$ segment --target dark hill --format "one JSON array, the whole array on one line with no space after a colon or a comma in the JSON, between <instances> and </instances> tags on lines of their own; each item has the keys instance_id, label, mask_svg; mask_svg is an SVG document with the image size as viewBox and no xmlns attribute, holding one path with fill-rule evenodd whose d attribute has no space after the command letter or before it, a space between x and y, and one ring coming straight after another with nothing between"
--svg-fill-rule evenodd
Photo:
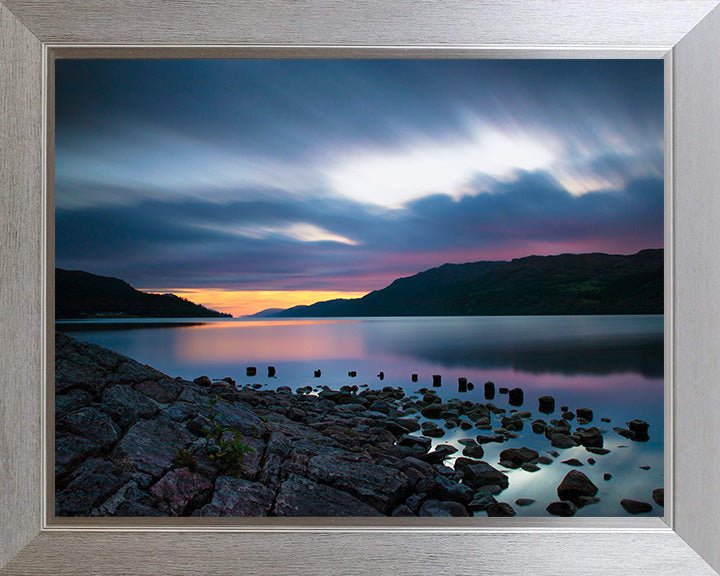
<instances>
[{"instance_id":1,"label":"dark hill","mask_svg":"<svg viewBox=\"0 0 720 576\"><path fill-rule=\"evenodd\" d=\"M138 291L125 281L115 278L100 276L82 271L69 271L55 268L55 309L56 319L86 318L112 316L125 317L171 318L182 317L188 318L203 317L231 317L231 315L218 312L171 294L155 294Z\"/></svg>"},{"instance_id":2,"label":"dark hill","mask_svg":"<svg viewBox=\"0 0 720 576\"><path fill-rule=\"evenodd\" d=\"M446 264L409 277L398 279L384 289L374 291L359 299L341 299L294 307L276 314L281 317L358 316L512 315L654 314L663 314L663 249L651 249L632 255L611 255L599 253L533 256L506 261L485 261L462 264Z\"/></svg>"}]
</instances>

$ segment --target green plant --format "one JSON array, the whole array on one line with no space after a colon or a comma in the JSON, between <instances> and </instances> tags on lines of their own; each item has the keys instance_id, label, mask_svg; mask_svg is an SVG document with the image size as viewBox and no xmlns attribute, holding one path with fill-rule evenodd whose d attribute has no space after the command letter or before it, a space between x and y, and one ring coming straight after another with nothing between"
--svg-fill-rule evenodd
<instances>
[{"instance_id":1,"label":"green plant","mask_svg":"<svg viewBox=\"0 0 720 576\"><path fill-rule=\"evenodd\" d=\"M216 395L209 398L210 406L209 414L210 428L206 435L207 444L206 448L209 458L217 462L222 471L236 476L240 475L243 459L247 453L256 453L254 449L244 442L242 434L231 427L219 425L215 409L218 399Z\"/></svg>"},{"instance_id":2,"label":"green plant","mask_svg":"<svg viewBox=\"0 0 720 576\"><path fill-rule=\"evenodd\" d=\"M173 462L177 467L182 468L192 468L195 463L194 455L195 451L192 449L180 448L182 449L176 449L174 458Z\"/></svg>"}]
</instances>

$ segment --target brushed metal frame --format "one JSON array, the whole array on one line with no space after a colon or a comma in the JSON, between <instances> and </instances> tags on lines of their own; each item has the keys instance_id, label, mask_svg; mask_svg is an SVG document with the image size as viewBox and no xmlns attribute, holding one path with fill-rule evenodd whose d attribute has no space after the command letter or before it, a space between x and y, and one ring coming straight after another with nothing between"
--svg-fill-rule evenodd
<instances>
[{"instance_id":1,"label":"brushed metal frame","mask_svg":"<svg viewBox=\"0 0 720 576\"><path fill-rule=\"evenodd\" d=\"M533 561L535 573L551 574L559 562L569 563L574 550L584 553L586 574L621 574L633 570L640 574L712 574L713 570L678 537L675 487L677 478L686 483L691 470L675 469L673 408L677 393L672 388L678 369L672 359L675 349L676 244L690 231L685 223L680 238L675 233L676 141L674 137L675 46L686 35L702 47L717 41L720 19L716 1L676 0L615 2L598 10L591 1L577 0L571 4L589 14L588 21L610 17L613 22L636 24L625 13L632 6L645 18L656 14L660 22L643 37L617 42L617 32L605 27L585 45L562 46L562 37L577 38L568 28L545 42L518 25L519 44L487 41L497 31L477 28L478 46L454 45L440 23L424 22L432 45L402 41L410 35L401 28L394 32L394 45L380 46L372 28L333 46L306 36L296 22L290 44L270 46L259 41L277 37L289 19L280 11L255 32L238 34L239 43L220 39L201 46L187 27L181 32L143 26L139 9L128 17L135 28L114 30L114 45L105 43L113 14L122 13L123 2L100 0L97 13L84 0L48 1L37 10L30 0L0 0L0 30L9 40L0 37L0 72L7 69L28 85L0 84L0 137L11 144L7 160L0 158L0 239L0 277L9 289L0 293L0 309L9 320L0 333L0 366L42 384L52 377L52 341L41 337L52 329L46 287L52 285L52 184L51 130L46 138L43 127L51 127L52 109L43 95L51 94L50 75L54 55L75 56L120 54L127 50L139 57L211 57L219 55L318 57L625 57L664 57L666 73L666 164L665 187L666 279L665 291L666 311L666 489L670 497L664 520L650 519L481 519L449 524L440 520L372 523L357 521L246 522L244 526L222 521L200 526L146 523L93 525L83 521L59 525L50 517L43 496L51 485L43 471L33 470L25 480L18 477L33 461L45 463L49 454L39 432L51 425L52 407L45 389L39 405L29 409L17 394L36 395L41 388L25 390L1 374L5 396L0 429L0 456L10 464L0 475L17 495L26 480L26 498L0 510L0 574L103 572L108 573L203 573L212 568L226 572L287 573L385 572L398 573L431 571L450 574L464 571L457 555L473 558L467 573L502 573L527 570L527 564L508 549L518 546L547 556ZM711 497L704 516L696 518L699 528L684 528L681 534L710 563L720 568L720 556L708 532L718 528L718 502ZM529 5L507 0L499 3L458 0L455 8L462 11L477 6L490 11ZM68 15L106 23L104 30L87 30L85 42L77 42L77 26L66 19ZM23 286L32 305L24 310L31 320L16 315L11 307L22 301ZM381 564L367 554L367 546L390 546ZM293 564L279 548L300 546L302 562ZM534 11L562 12L557 3L536 1L529 13ZM704 58L691 47L680 53L686 66ZM720 376L720 371L702 349L709 364L698 377ZM263 11L259 6L246 3L235 13L250 15ZM38 92L23 111L21 97L35 86ZM31 209L25 220L15 220L27 196ZM39 418L36 423L13 418L12 410ZM712 154L718 141L705 132L703 142ZM33 361L27 365L20 351L29 344ZM53 16L73 30L67 39ZM16 265L34 281L12 276ZM703 292L683 277L681 288ZM352 18L354 9L346 3L338 8ZM34 230L45 236L35 244L29 242ZM190 39L180 43L166 42L174 35ZM454 553L438 559L438 546ZM156 557L148 566L141 556L154 553ZM697 102L679 111L697 113ZM712 10L696 32L689 30ZM21 445L35 454L21 455L17 448ZM5 136L19 134L25 138L10 142ZM367 37L370 45L359 45L357 38ZM702 421L717 426L717 416ZM154 0L147 4L157 9L163 3ZM473 38L474 31L465 26L464 33ZM138 29L146 42L137 43ZM214 23L222 29L218 11ZM356 563L346 571L348 559ZM710 167L705 185L714 173ZM38 199L38 183L44 193ZM382 6L373 7L382 16Z\"/></svg>"}]
</instances>

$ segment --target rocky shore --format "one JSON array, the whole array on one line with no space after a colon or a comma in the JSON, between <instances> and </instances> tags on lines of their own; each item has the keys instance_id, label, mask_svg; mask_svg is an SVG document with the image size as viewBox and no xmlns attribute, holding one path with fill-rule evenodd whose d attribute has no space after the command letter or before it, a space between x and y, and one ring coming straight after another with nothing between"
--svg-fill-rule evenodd
<instances>
[{"instance_id":1,"label":"rocky shore","mask_svg":"<svg viewBox=\"0 0 720 576\"><path fill-rule=\"evenodd\" d=\"M467 516L482 510L489 516L512 516L532 499L503 502L501 494L509 485L508 471L519 468L533 473L560 456L558 450L581 445L592 455L604 455L603 430L592 425L592 410L563 411L562 417L545 422L528 411L506 410L492 404L458 400L443 401L432 389L421 389L421 396L406 397L404 390L390 387L374 390L345 386L339 390L308 387L264 390L248 386L238 388L232 378L213 381L203 375L192 382L172 377L114 352L58 333L56 337L56 429L55 454L56 516ZM598 487L582 472L572 467L557 488L558 500L547 504L548 514L571 517L579 507L597 502ZM499 463L485 462L483 444L516 438L526 424L536 434L543 434L554 449L542 454L528 447L502 450ZM462 455L451 445L432 446L431 438L442 437L449 428L488 430L487 434L461 439ZM648 432L647 424L636 419L614 430L629 440L644 441ZM647 512L649 503L623 499L622 506L629 514ZM540 411L554 411L554 399L540 399ZM662 488L652 492L653 502L663 505Z\"/></svg>"}]
</instances>

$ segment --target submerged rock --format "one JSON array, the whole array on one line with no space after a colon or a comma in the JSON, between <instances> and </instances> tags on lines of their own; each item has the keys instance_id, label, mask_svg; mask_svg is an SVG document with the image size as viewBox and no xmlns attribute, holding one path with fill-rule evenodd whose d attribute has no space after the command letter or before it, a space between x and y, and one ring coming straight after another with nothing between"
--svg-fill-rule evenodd
<instances>
[{"instance_id":1,"label":"submerged rock","mask_svg":"<svg viewBox=\"0 0 720 576\"><path fill-rule=\"evenodd\" d=\"M492 504L486 509L488 517L511 517L516 515L516 511L508 503L502 502L497 502Z\"/></svg>"},{"instance_id":2,"label":"submerged rock","mask_svg":"<svg viewBox=\"0 0 720 576\"><path fill-rule=\"evenodd\" d=\"M557 493L560 500L572 502L577 505L579 504L579 497L584 496L594 496L598 493L598 488L584 473L577 470L571 470L564 478L557 489Z\"/></svg>"},{"instance_id":3,"label":"submerged rock","mask_svg":"<svg viewBox=\"0 0 720 576\"><path fill-rule=\"evenodd\" d=\"M481 461L468 465L464 470L462 478L463 483L475 489L479 488L486 485L497 485L504 489L508 487L509 481L507 476L484 461Z\"/></svg>"},{"instance_id":4,"label":"submerged rock","mask_svg":"<svg viewBox=\"0 0 720 576\"><path fill-rule=\"evenodd\" d=\"M652 511L652 505L648 503L640 501L629 499L622 499L620 503L623 508L630 514L635 514L646 513Z\"/></svg>"},{"instance_id":5,"label":"submerged rock","mask_svg":"<svg viewBox=\"0 0 720 576\"><path fill-rule=\"evenodd\" d=\"M574 503L569 501L557 501L549 504L546 508L547 512L553 515L565 517L575 516L574 515L577 509Z\"/></svg>"},{"instance_id":6,"label":"submerged rock","mask_svg":"<svg viewBox=\"0 0 720 576\"><path fill-rule=\"evenodd\" d=\"M662 488L657 488L652 491L652 498L655 503L660 506L664 507L664 489Z\"/></svg>"}]
</instances>

